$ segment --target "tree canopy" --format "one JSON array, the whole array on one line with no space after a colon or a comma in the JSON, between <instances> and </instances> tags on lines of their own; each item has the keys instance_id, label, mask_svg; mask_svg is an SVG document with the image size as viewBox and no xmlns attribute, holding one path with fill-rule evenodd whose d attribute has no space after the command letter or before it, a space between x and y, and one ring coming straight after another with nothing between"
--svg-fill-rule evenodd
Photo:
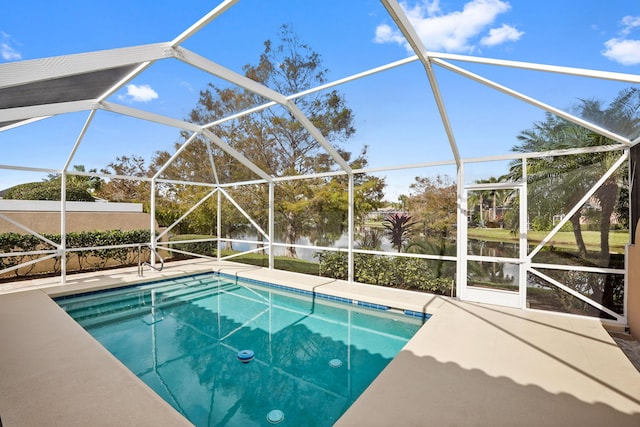
<instances>
[{"instance_id":1,"label":"tree canopy","mask_svg":"<svg viewBox=\"0 0 640 427\"><path fill-rule=\"evenodd\" d=\"M415 182L410 185L411 192L407 199L407 204L410 212L419 227L420 232L425 236L434 236L449 237L451 233L455 231L457 220L457 187L455 182L447 175L438 175L434 177L416 177Z\"/></svg>"},{"instance_id":2,"label":"tree canopy","mask_svg":"<svg viewBox=\"0 0 640 427\"><path fill-rule=\"evenodd\" d=\"M4 195L4 199L31 200L40 200L59 201L62 199L61 178L61 174L50 174L46 179L40 182L34 182L17 185L7 190ZM101 188L102 182L100 178L78 175L66 175L66 201L82 201L91 202L95 201L93 193ZM77 172L85 172L85 165L74 165L73 170ZM93 169L88 172L94 172L97 170Z\"/></svg>"},{"instance_id":3,"label":"tree canopy","mask_svg":"<svg viewBox=\"0 0 640 427\"><path fill-rule=\"evenodd\" d=\"M336 161L300 122L292 111L278 104L232 120L220 120L266 103L266 99L246 89L230 85L223 86L210 83L200 94L197 104L189 114L188 120L203 125L220 121L209 130L271 177L297 176L337 171ZM175 151L185 148L163 171L161 178L198 183L240 184L223 187L222 237L230 238L251 228L247 219L233 204L239 205L265 231L268 224L268 185L249 183L259 178L255 173L215 144L199 135L194 138L187 132L183 132L179 141L175 143ZM276 230L285 242L293 245L302 236L310 236L313 243L329 244L338 239L347 226L348 195L348 176L335 176L327 178L298 179L278 181L275 186ZM243 67L245 76L285 95L292 95L325 83L328 70L322 66L322 57L306 44L287 26L281 26L276 42L264 41L264 49L255 65L248 64ZM367 148L363 147L356 156L342 146L355 132L353 115L343 95L333 89L296 98L295 104L348 164L355 169L367 166ZM166 184L159 188L161 209L156 211L171 212L166 219L176 219L189 207L200 201L212 191L212 187ZM384 179L358 173L354 178L356 217L380 206L383 195ZM147 169L141 158L123 156L108 167L114 173L124 172L148 176L163 167L174 154L167 151L158 151ZM211 197L186 218L183 231L212 234L216 227L217 211L215 200ZM148 199L147 183L111 180L102 191L106 197ZM296 257L295 247L291 246L286 253L290 256Z\"/></svg>"},{"instance_id":4,"label":"tree canopy","mask_svg":"<svg viewBox=\"0 0 640 427\"><path fill-rule=\"evenodd\" d=\"M621 155L616 152L606 152L528 159L527 167L529 203L534 209L531 220L537 219L550 224L552 215L562 215L569 211L605 173ZM524 152L554 150L572 147L590 147L612 145L616 143L600 134L548 113L544 121L536 122L532 128L521 132L518 136L520 144L513 147L513 151ZM640 91L633 87L620 92L609 105L597 100L581 100L575 108L578 115L623 135L637 135L640 130ZM620 191L627 186L627 175L625 166L616 170L595 192L593 199L599 211L598 220L601 239L601 264L606 265L609 257L609 233L611 225L611 219L617 206L625 206L617 203ZM588 213L585 206L570 218L579 252L583 256L588 255L582 234L581 218ZM518 180L522 175L522 162L514 162L508 178ZM619 216L624 224L625 212L620 212Z\"/></svg>"},{"instance_id":5,"label":"tree canopy","mask_svg":"<svg viewBox=\"0 0 640 427\"><path fill-rule=\"evenodd\" d=\"M61 201L61 189L60 182L50 181L37 182L21 184L13 187L7 190L4 195L4 199L29 200L38 200ZM66 201L82 201L91 202L95 201L94 197L84 188L76 187L67 187L66 192Z\"/></svg>"}]
</instances>

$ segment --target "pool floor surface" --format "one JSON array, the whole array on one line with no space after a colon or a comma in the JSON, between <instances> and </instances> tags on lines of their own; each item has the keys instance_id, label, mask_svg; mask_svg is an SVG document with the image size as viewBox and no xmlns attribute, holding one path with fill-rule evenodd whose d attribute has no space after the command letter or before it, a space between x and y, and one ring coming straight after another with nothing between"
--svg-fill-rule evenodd
<instances>
[{"instance_id":1,"label":"pool floor surface","mask_svg":"<svg viewBox=\"0 0 640 427\"><path fill-rule=\"evenodd\" d=\"M344 282L223 262L192 262L170 263L162 273L145 272L145 280L213 270L358 300L427 312L433 315L382 373L338 421L335 426L603 426L640 426L640 375L598 320L461 302L448 298L365 285L348 285ZM57 306L49 297L133 283L139 281L135 268L69 276L65 286L59 285L59 278L0 285L0 372L0 417L3 426L187 426L188 422L140 381ZM296 425L294 419L279 425Z\"/></svg>"}]
</instances>

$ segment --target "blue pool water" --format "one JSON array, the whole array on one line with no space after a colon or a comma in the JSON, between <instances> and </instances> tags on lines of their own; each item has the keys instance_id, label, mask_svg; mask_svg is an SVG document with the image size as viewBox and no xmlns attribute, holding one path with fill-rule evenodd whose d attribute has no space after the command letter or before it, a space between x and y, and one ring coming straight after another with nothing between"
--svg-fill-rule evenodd
<instances>
[{"instance_id":1,"label":"blue pool water","mask_svg":"<svg viewBox=\"0 0 640 427\"><path fill-rule=\"evenodd\" d=\"M307 296L211 273L108 291L58 299L57 303L141 379L193 423L198 426L265 426L277 424L283 426L332 426L423 324L423 319L331 301L319 294ZM239 359L252 359L245 363Z\"/></svg>"}]
</instances>

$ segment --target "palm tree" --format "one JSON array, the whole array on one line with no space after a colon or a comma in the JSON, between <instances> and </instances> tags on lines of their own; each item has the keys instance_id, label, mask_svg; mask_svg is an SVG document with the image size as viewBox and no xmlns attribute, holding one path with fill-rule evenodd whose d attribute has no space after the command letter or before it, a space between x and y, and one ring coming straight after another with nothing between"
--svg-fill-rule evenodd
<instances>
[{"instance_id":1,"label":"palm tree","mask_svg":"<svg viewBox=\"0 0 640 427\"><path fill-rule=\"evenodd\" d=\"M531 206L537 207L539 215L553 215L559 206L568 211L577 203L588 190L590 185L581 174L575 173L579 169L589 165L591 159L587 156L558 157L539 159L530 159L527 164L528 190ZM522 132L517 137L521 145L514 147L514 151L524 152L549 150L567 148L584 139L579 134L584 134L586 130L567 121L547 113L545 121L535 123L533 128ZM570 219L580 256L586 257L587 251L582 234L582 230L580 222L580 212L576 212ZM519 179L522 175L522 163L516 163L511 170L511 174Z\"/></svg>"},{"instance_id":2,"label":"palm tree","mask_svg":"<svg viewBox=\"0 0 640 427\"><path fill-rule=\"evenodd\" d=\"M416 222L411 222L411 216L405 213L396 213L388 215L386 219L383 221L383 225L387 231L393 247L397 249L400 253L405 242L409 240L409 236L411 228Z\"/></svg>"},{"instance_id":3,"label":"palm tree","mask_svg":"<svg viewBox=\"0 0 640 427\"><path fill-rule=\"evenodd\" d=\"M605 174L620 156L615 151L566 156L560 156L528 160L529 197L542 209L555 205L570 208L578 202L595 182ZM566 120L547 114L545 121L534 124L534 128L521 133L518 137L521 144L512 149L522 152L554 150L575 147L593 147L616 144L611 139ZM585 119L620 135L633 139L637 138L640 131L640 89L633 87L620 92L610 104L606 105L597 100L581 100L575 111ZM596 190L594 197L599 203L601 209L599 266L608 267L610 262L609 233L611 225L611 217L616 208L618 194L626 176L624 168L619 168ZM604 306L611 308L615 306L614 297L614 284L611 275L607 275L602 287L592 287L595 299L599 295ZM584 259L588 255L582 236L580 225L580 211L570 219L580 254ZM512 179L520 179L523 165L518 161L512 165L510 174Z\"/></svg>"},{"instance_id":4,"label":"palm tree","mask_svg":"<svg viewBox=\"0 0 640 427\"><path fill-rule=\"evenodd\" d=\"M620 135L635 139L640 131L640 88L632 87L619 92L617 96L608 106L604 106L602 102L594 99L582 100L578 110L583 118L596 123ZM599 200L602 212L602 217L600 225L601 249L601 258L603 263L609 260L609 241L610 219L615 209L620 183L626 175L623 171L619 170L608 178L596 192L596 196ZM592 131L588 136L587 145L596 146L612 144L611 140ZM602 164L604 170L610 169L617 156L608 153L603 153Z\"/></svg>"},{"instance_id":5,"label":"palm tree","mask_svg":"<svg viewBox=\"0 0 640 427\"><path fill-rule=\"evenodd\" d=\"M560 206L567 210L571 209L614 162L617 157L615 153L606 152L528 160L527 172L531 205L537 206L542 214L550 215L553 210ZM590 130L547 113L545 121L535 123L533 128L522 132L517 137L521 144L513 148L514 151L523 152L556 150L572 147L582 147L608 145L614 142ZM603 258L608 257L609 251L608 237L610 226L610 218L617 200L618 184L621 175L619 171L611 176L604 185L599 188L595 195L602 207L601 236L601 253ZM582 234L580 219L581 213L577 212L570 219L580 255L586 257L587 251ZM510 178L516 180L522 176L522 166L519 161L511 166Z\"/></svg>"},{"instance_id":6,"label":"palm tree","mask_svg":"<svg viewBox=\"0 0 640 427\"><path fill-rule=\"evenodd\" d=\"M484 212L485 208L484 206L486 199L491 199L491 215L488 221L496 221L497 217L497 211L498 201L503 203L507 196L503 191L493 188L495 189L481 190L474 191L474 193L470 200L477 201L480 211L480 224L483 228L485 223ZM493 184L502 182L502 178L490 177L490 178L473 181L477 184Z\"/></svg>"},{"instance_id":7,"label":"palm tree","mask_svg":"<svg viewBox=\"0 0 640 427\"><path fill-rule=\"evenodd\" d=\"M69 186L73 186L86 189L89 193L93 194L101 189L103 181L100 177L93 177L78 175L67 175L67 182ZM87 172L84 165L73 165L73 171L78 172ZM88 171L90 173L96 173L98 169L93 168Z\"/></svg>"}]
</instances>

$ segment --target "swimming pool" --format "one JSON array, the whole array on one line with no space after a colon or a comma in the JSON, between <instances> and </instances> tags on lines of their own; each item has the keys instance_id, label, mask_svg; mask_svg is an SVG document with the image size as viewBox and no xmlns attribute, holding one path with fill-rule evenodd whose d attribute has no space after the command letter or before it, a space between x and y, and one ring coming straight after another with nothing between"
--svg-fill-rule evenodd
<instances>
[{"instance_id":1,"label":"swimming pool","mask_svg":"<svg viewBox=\"0 0 640 427\"><path fill-rule=\"evenodd\" d=\"M325 295L288 292L280 286L255 283L216 273L208 273L108 291L61 298L55 301L133 372L196 426L236 426L283 425L330 426L337 420L418 330L426 319L388 311L374 310L351 304L346 300Z\"/></svg>"}]
</instances>

